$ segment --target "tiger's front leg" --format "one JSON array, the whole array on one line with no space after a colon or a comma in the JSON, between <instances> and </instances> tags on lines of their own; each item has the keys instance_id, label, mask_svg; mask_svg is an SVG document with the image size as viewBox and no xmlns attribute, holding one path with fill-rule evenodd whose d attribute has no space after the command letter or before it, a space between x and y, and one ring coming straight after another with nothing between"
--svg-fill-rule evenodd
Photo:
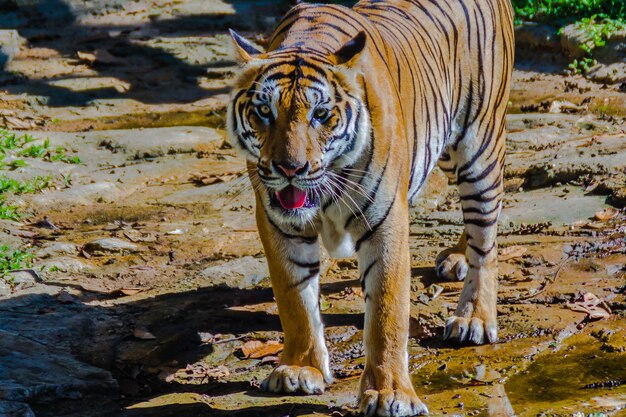
<instances>
[{"instance_id":1,"label":"tiger's front leg","mask_svg":"<svg viewBox=\"0 0 626 417\"><path fill-rule=\"evenodd\" d=\"M279 365L260 385L264 391L292 393L298 391L308 394L320 394L324 392L325 384L332 382L332 375L330 371L328 353L325 342L319 307L319 276L320 272L319 245L315 236L301 238L283 233L274 225L269 222L261 205L257 203L257 224L268 262L273 293L278 306L279 314L284 336L284 346Z\"/></svg>"},{"instance_id":2,"label":"tiger's front leg","mask_svg":"<svg viewBox=\"0 0 626 417\"><path fill-rule=\"evenodd\" d=\"M356 244L358 254L361 283L364 289L365 306L365 319L364 338L366 362L360 385L359 407L364 416L410 416L428 414L428 409L416 395L408 370L408 339L410 308L410 262L408 238L408 206L405 198L398 195L389 209L387 217L367 232Z\"/></svg>"}]
</instances>

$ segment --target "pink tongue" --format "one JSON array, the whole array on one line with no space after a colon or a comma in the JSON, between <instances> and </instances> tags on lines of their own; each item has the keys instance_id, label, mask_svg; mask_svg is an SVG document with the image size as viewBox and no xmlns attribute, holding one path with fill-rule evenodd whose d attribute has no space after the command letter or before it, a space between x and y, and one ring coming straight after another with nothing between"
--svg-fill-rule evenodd
<instances>
[{"instance_id":1,"label":"pink tongue","mask_svg":"<svg viewBox=\"0 0 626 417\"><path fill-rule=\"evenodd\" d=\"M288 186L279 191L276 192L276 195L282 207L286 209L298 209L304 206L306 199L306 191L300 189L289 184Z\"/></svg>"}]
</instances>

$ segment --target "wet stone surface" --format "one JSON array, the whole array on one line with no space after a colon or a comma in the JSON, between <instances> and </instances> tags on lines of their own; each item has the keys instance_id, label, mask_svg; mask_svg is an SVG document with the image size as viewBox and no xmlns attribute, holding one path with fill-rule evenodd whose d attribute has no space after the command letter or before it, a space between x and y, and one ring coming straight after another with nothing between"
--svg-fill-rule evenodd
<instances>
[{"instance_id":1,"label":"wet stone surface","mask_svg":"<svg viewBox=\"0 0 626 417\"><path fill-rule=\"evenodd\" d=\"M245 175L245 163L225 141L224 114L229 81L237 71L226 33L229 24L258 42L288 6L284 2L206 1L171 2L71 1L51 12L44 0L0 15L0 22L15 26L28 43L18 47L0 81L0 125L32 134L36 145L48 144L82 160L77 164L26 157L28 166L0 170L0 175L24 181L39 176L49 177L49 186L38 193L5 196L25 215L20 221L0 220L0 242L33 253L32 267L19 272L20 279L0 282L0 415L49 417L278 416L349 416L354 410L358 381L364 364L362 299L356 261L323 258L320 302L335 381L321 396L278 396L261 393L257 384L271 372L280 355L281 327L254 218L254 195ZM455 243L463 228L458 195L439 170L432 173L422 197L409 215L412 274L409 361L414 387L434 416L566 416L595 413L618 416L626 406L626 294L626 158L626 96L617 85L598 85L577 76L560 76L566 63L521 56L514 73L508 131L505 199L500 224L499 343L489 346L454 346L442 342L443 323L455 308L463 282L441 282L433 273L436 254ZM604 312L603 320L591 321L582 301L589 292L599 301L590 312ZM256 340L268 351L260 357L246 356L241 348Z\"/></svg>"}]
</instances>

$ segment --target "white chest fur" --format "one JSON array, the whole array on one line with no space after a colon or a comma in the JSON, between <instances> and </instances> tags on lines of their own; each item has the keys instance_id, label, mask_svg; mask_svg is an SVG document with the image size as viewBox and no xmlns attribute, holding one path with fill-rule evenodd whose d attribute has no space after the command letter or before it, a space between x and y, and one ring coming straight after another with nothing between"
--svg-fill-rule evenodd
<instances>
[{"instance_id":1,"label":"white chest fur","mask_svg":"<svg viewBox=\"0 0 626 417\"><path fill-rule=\"evenodd\" d=\"M324 246L330 255L335 258L345 258L352 257L355 252L355 245L351 234L343 228L345 221L344 216L339 215L331 208L327 214L327 215L322 216L322 224L321 235Z\"/></svg>"}]
</instances>

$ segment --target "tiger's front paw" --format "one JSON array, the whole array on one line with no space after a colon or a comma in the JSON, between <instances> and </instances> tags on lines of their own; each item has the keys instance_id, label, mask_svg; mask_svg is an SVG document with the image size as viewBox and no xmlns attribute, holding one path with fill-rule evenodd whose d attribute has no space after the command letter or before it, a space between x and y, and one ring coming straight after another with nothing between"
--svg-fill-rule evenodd
<instances>
[{"instance_id":1,"label":"tiger's front paw","mask_svg":"<svg viewBox=\"0 0 626 417\"><path fill-rule=\"evenodd\" d=\"M473 316L469 318L453 316L447 319L444 334L444 339L454 341L460 343L468 342L478 345L489 343L496 343L498 340L496 319L488 320Z\"/></svg>"},{"instance_id":2,"label":"tiger's front paw","mask_svg":"<svg viewBox=\"0 0 626 417\"><path fill-rule=\"evenodd\" d=\"M361 377L361 385L359 399L359 410L366 416L391 416L398 417L424 415L428 413L428 409L417 396L411 382L405 363L400 362L392 365L382 366L366 366Z\"/></svg>"},{"instance_id":3,"label":"tiger's front paw","mask_svg":"<svg viewBox=\"0 0 626 417\"><path fill-rule=\"evenodd\" d=\"M370 389L363 392L360 397L359 405L359 409L362 414L367 417L374 416L391 416L395 417L414 416L424 415L428 414L428 410L424 403L422 403L413 390L405 390L401 389L389 390L382 390L378 391Z\"/></svg>"},{"instance_id":4,"label":"tiger's front paw","mask_svg":"<svg viewBox=\"0 0 626 417\"><path fill-rule=\"evenodd\" d=\"M314 394L318 395L323 393L325 389L324 377L318 369L309 366L281 365L272 371L272 373L261 383L260 388L264 391L278 393L293 393L299 391L309 394Z\"/></svg>"}]
</instances>

